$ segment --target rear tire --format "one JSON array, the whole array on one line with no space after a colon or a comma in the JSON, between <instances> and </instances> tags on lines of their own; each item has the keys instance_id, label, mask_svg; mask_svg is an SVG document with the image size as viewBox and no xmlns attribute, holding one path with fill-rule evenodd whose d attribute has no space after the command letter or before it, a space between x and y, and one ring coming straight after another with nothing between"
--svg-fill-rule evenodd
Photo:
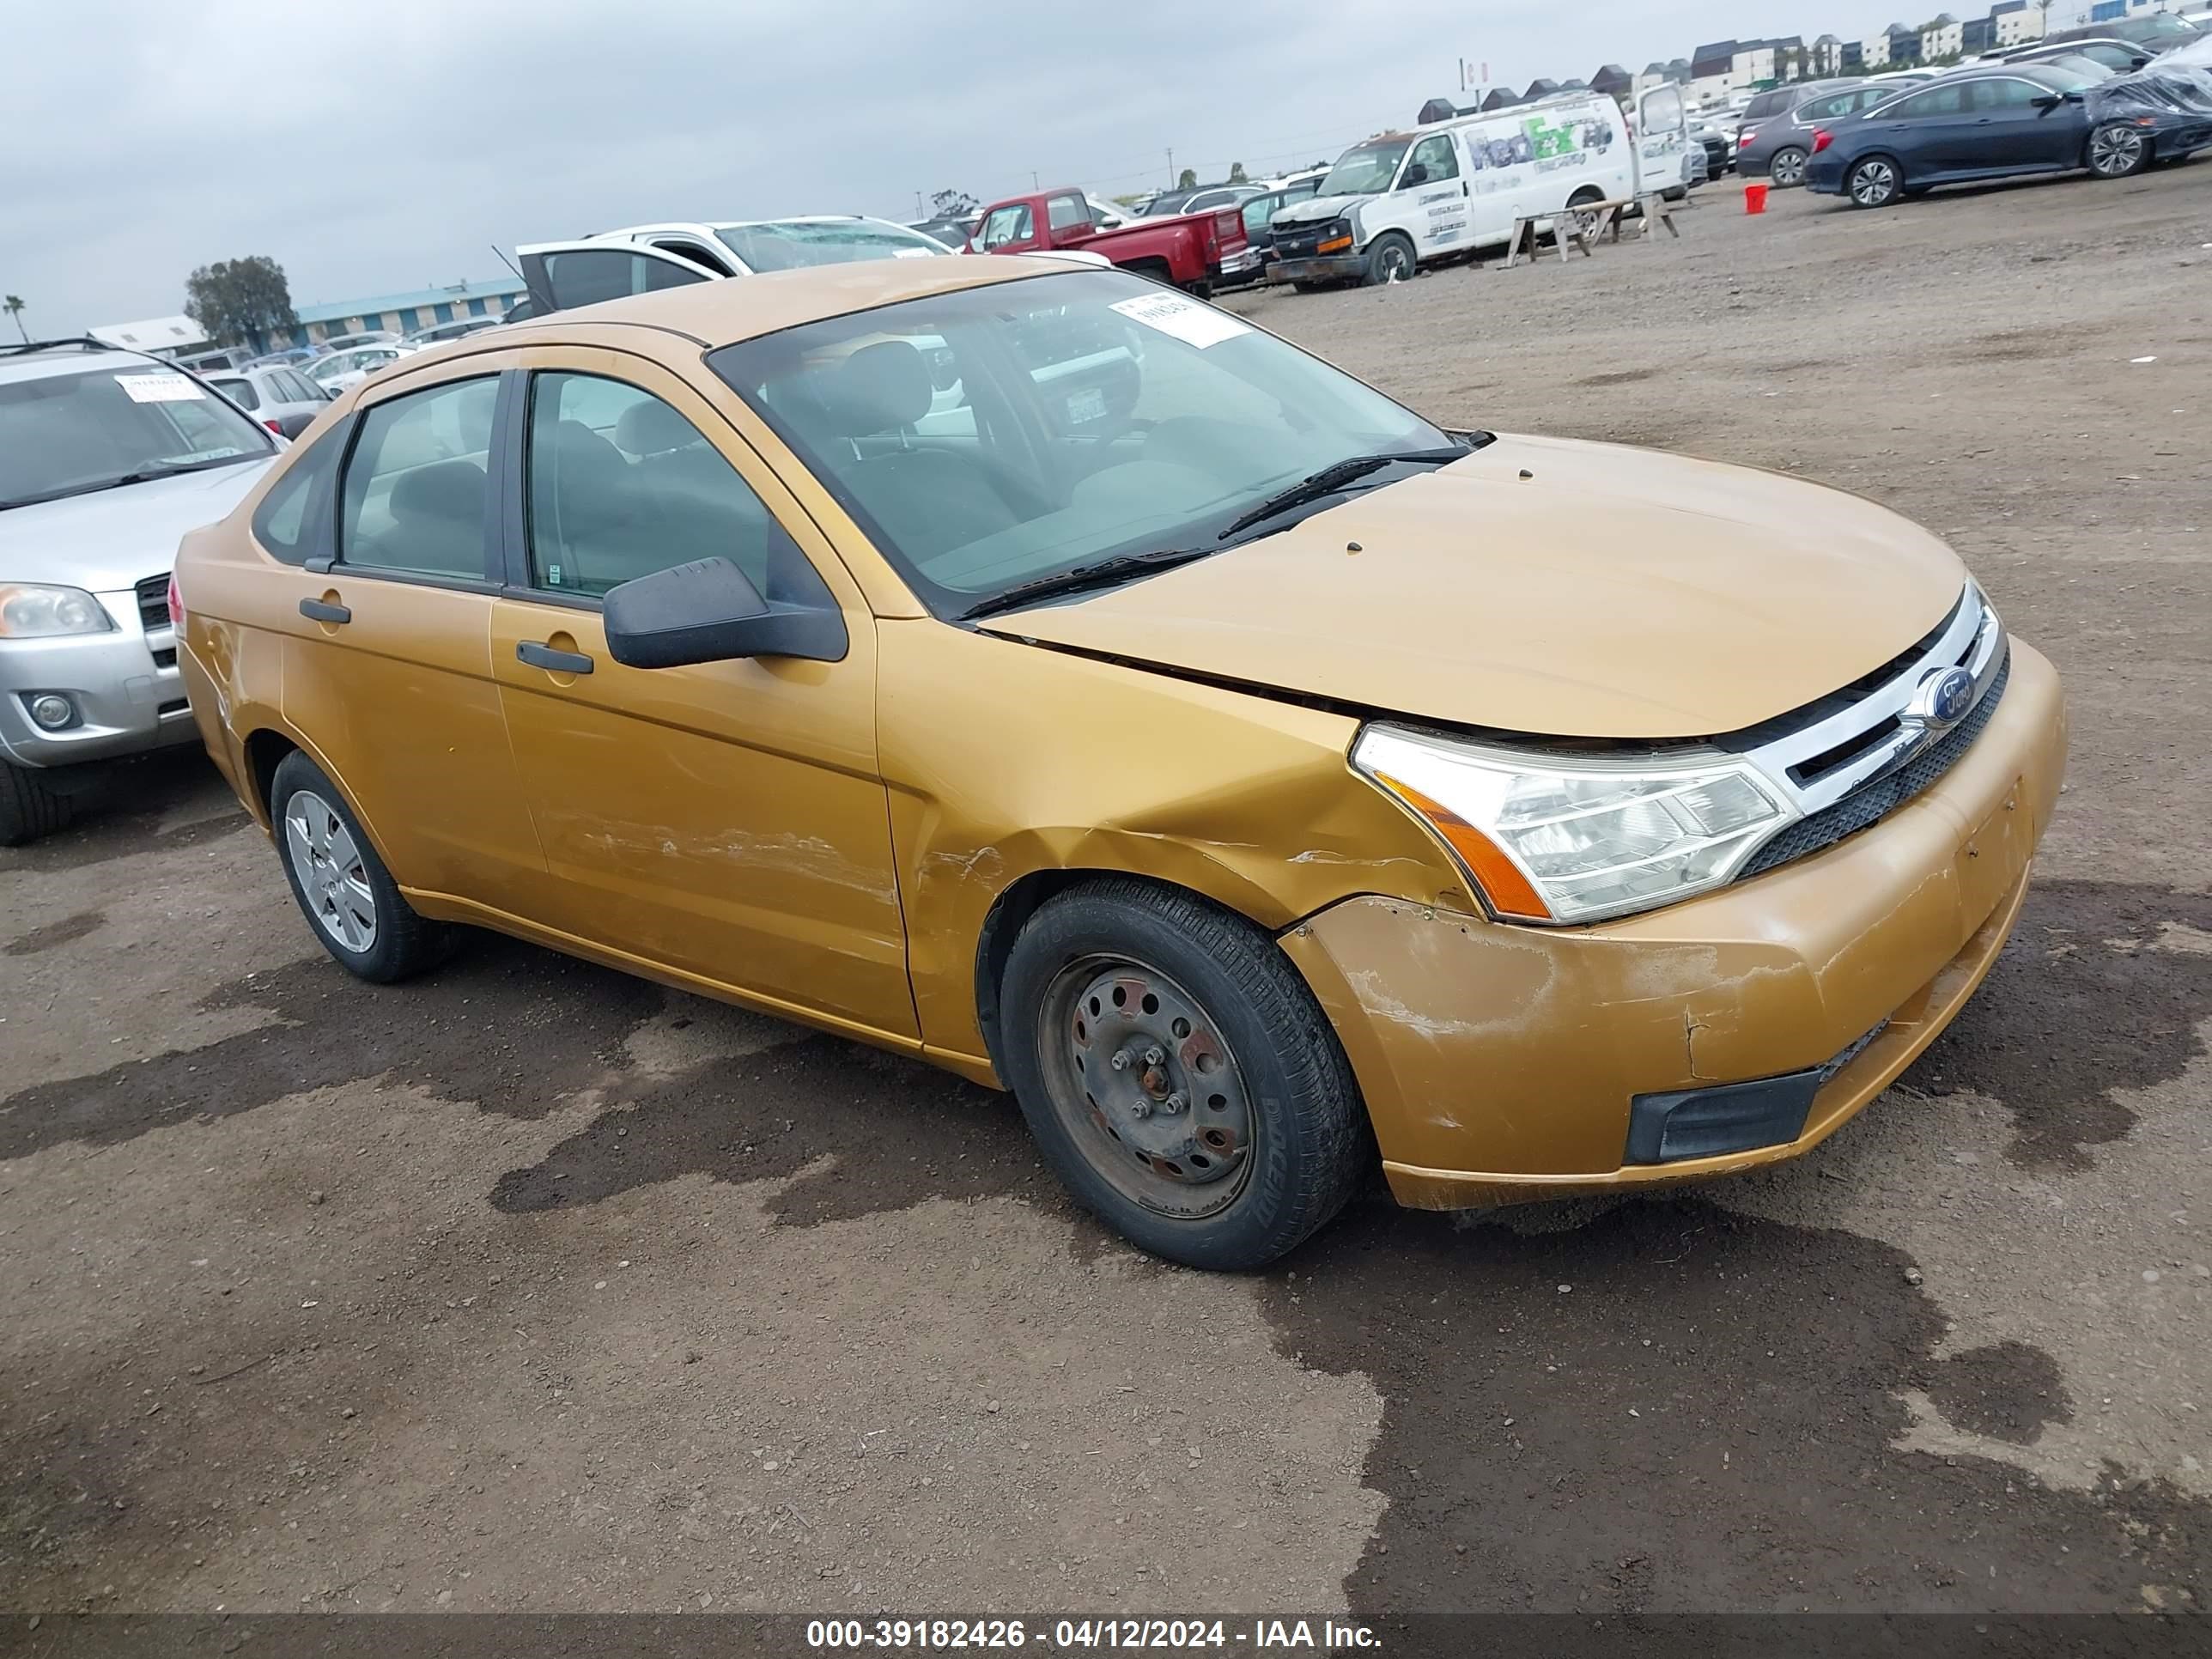
<instances>
[{"instance_id":1,"label":"rear tire","mask_svg":"<svg viewBox=\"0 0 2212 1659\"><path fill-rule=\"evenodd\" d=\"M2095 177L2110 179L2130 178L2144 171L2152 161L2151 143L2141 130L2130 123L2112 122L2100 125L2090 133L2087 144L2084 163Z\"/></svg>"},{"instance_id":2,"label":"rear tire","mask_svg":"<svg viewBox=\"0 0 2212 1659\"><path fill-rule=\"evenodd\" d=\"M1790 189L1803 186L1809 157L1806 151L1794 147L1786 147L1776 152L1769 164L1769 178L1773 188Z\"/></svg>"},{"instance_id":3,"label":"rear tire","mask_svg":"<svg viewBox=\"0 0 2212 1659\"><path fill-rule=\"evenodd\" d=\"M1257 1269L1288 1252L1335 1216L1357 1188L1371 1162L1372 1141L1352 1069L1321 1006L1273 940L1244 919L1187 892L1132 878L1108 878L1068 890L1038 909L1015 939L1001 981L1002 1065L1042 1152L1074 1197L1141 1249L1192 1267L1224 1272Z\"/></svg>"},{"instance_id":4,"label":"rear tire","mask_svg":"<svg viewBox=\"0 0 2212 1659\"><path fill-rule=\"evenodd\" d=\"M0 759L0 846L15 847L27 844L65 828L75 816L72 799L56 789L41 772Z\"/></svg>"},{"instance_id":5,"label":"rear tire","mask_svg":"<svg viewBox=\"0 0 2212 1659\"><path fill-rule=\"evenodd\" d=\"M416 975L442 961L451 952L455 930L422 917L408 905L347 801L325 774L303 753L295 750L276 767L268 797L280 855L295 899L325 949L348 971L371 982L392 983Z\"/></svg>"},{"instance_id":6,"label":"rear tire","mask_svg":"<svg viewBox=\"0 0 2212 1659\"><path fill-rule=\"evenodd\" d=\"M1894 204L1904 192L1903 177L1897 163L1887 156L1869 156L1853 165L1846 176L1846 191L1854 207L1862 209L1881 209Z\"/></svg>"},{"instance_id":7,"label":"rear tire","mask_svg":"<svg viewBox=\"0 0 2212 1659\"><path fill-rule=\"evenodd\" d=\"M1378 235L1369 247L1363 285L1374 286L1413 280L1419 264L1413 244L1403 233L1393 231Z\"/></svg>"}]
</instances>

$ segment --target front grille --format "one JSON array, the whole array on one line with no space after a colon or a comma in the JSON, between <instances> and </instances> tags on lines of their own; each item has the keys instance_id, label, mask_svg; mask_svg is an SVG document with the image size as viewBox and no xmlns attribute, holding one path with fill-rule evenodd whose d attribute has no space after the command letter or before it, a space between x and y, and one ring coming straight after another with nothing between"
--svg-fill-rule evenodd
<instances>
[{"instance_id":1,"label":"front grille","mask_svg":"<svg viewBox=\"0 0 2212 1659\"><path fill-rule=\"evenodd\" d=\"M143 630L149 633L168 629L171 625L167 600L169 575L166 573L136 583L135 592Z\"/></svg>"},{"instance_id":2,"label":"front grille","mask_svg":"<svg viewBox=\"0 0 2212 1659\"><path fill-rule=\"evenodd\" d=\"M1797 823L1763 846L1740 872L1738 879L1748 878L1834 845L1877 823L1933 784L1953 767L1986 727L2006 690L2010 667L2008 653L1976 707L1958 726L1899 769L1863 784L1833 805Z\"/></svg>"}]
</instances>

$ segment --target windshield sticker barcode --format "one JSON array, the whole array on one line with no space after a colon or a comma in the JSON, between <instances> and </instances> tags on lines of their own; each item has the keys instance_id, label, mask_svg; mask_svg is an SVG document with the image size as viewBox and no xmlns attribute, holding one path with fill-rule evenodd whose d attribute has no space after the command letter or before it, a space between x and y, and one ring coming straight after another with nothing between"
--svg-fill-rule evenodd
<instances>
[{"instance_id":1,"label":"windshield sticker barcode","mask_svg":"<svg viewBox=\"0 0 2212 1659\"><path fill-rule=\"evenodd\" d=\"M1162 295L1115 302L1110 307L1130 319L1202 349L1252 331L1249 326L1223 313L1178 295Z\"/></svg>"},{"instance_id":2,"label":"windshield sticker barcode","mask_svg":"<svg viewBox=\"0 0 2212 1659\"><path fill-rule=\"evenodd\" d=\"M140 404L203 400L205 394L197 384L182 374L153 373L114 375L114 380L133 402Z\"/></svg>"}]
</instances>

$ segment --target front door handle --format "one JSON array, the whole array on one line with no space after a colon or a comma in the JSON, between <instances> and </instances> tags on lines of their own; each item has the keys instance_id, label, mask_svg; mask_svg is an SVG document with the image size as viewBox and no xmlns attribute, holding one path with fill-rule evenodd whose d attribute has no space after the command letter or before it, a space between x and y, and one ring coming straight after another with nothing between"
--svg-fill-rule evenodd
<instances>
[{"instance_id":1,"label":"front door handle","mask_svg":"<svg viewBox=\"0 0 2212 1659\"><path fill-rule=\"evenodd\" d=\"M304 617L331 624L343 624L350 622L352 613L347 605L306 598L299 602L298 611Z\"/></svg>"},{"instance_id":2,"label":"front door handle","mask_svg":"<svg viewBox=\"0 0 2212 1659\"><path fill-rule=\"evenodd\" d=\"M589 675L594 671L594 660L589 654L556 649L542 642L521 641L516 645L516 658L523 663L550 672L576 675Z\"/></svg>"}]
</instances>

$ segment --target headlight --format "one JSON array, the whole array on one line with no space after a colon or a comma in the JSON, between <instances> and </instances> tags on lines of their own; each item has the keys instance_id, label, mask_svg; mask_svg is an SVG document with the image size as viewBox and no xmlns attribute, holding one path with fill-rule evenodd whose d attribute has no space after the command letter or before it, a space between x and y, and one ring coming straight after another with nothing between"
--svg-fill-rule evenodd
<instances>
[{"instance_id":1,"label":"headlight","mask_svg":"<svg viewBox=\"0 0 2212 1659\"><path fill-rule=\"evenodd\" d=\"M1773 784L1749 763L1722 754L1618 761L1490 748L1389 726L1364 728L1352 750L1354 765L1422 818L1449 848L1492 911L1500 917L1535 922L1581 923L1651 908L1725 884L1762 842L1800 815Z\"/></svg>"},{"instance_id":2,"label":"headlight","mask_svg":"<svg viewBox=\"0 0 2212 1659\"><path fill-rule=\"evenodd\" d=\"M25 584L0 584L0 639L40 638L112 631L115 625L94 595L75 587Z\"/></svg>"}]
</instances>

